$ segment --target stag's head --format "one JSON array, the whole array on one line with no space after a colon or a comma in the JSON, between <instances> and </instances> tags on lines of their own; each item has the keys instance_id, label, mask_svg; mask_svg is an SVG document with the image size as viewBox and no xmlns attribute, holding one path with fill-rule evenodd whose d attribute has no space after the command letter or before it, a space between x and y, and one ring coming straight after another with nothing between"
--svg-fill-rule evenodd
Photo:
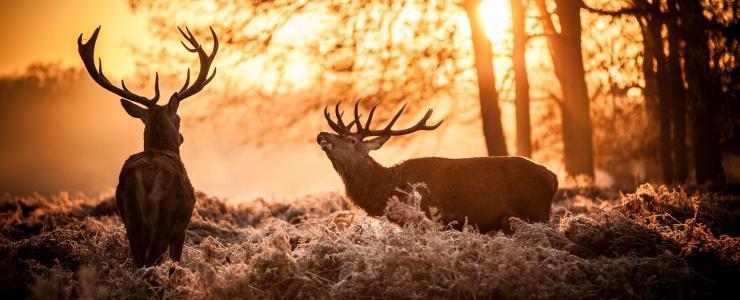
<instances>
[{"instance_id":1,"label":"stag's head","mask_svg":"<svg viewBox=\"0 0 740 300\"><path fill-rule=\"evenodd\" d=\"M217 37L212 28L210 29L213 36L214 43L211 53L208 55L189 30L183 31L178 27L178 29L190 46L182 42L183 46L189 51L198 55L200 63L200 70L195 80L190 85L190 69L188 68L186 80L182 88L171 96L167 104L161 105L157 104L160 96L158 74L155 72L155 85L154 89L155 95L151 98L146 98L135 94L127 88L122 79L120 88L111 83L104 74L102 68L102 62L100 58L96 69L94 56L95 44L100 30L99 26L90 38L87 43L82 43L82 33L78 39L78 51L87 71L94 81L107 90L121 97L121 103L125 111L131 116L140 119L145 125L144 138L145 150L167 150L179 152L179 147L184 140L179 131L180 127L180 119L177 110L181 101L201 91L214 77L216 73L216 69L208 76L211 65L218 50L219 45Z\"/></svg>"},{"instance_id":2,"label":"stag's head","mask_svg":"<svg viewBox=\"0 0 740 300\"><path fill-rule=\"evenodd\" d=\"M421 120L409 128L401 130L393 130L392 127L406 108L405 103L383 129L376 130L370 129L372 119L378 104L373 105L363 126L361 118L362 116L359 112L359 100L354 105L354 119L349 124L345 124L342 118L343 112L340 112L340 101L335 105L336 122L332 120L327 106L324 111L325 118L329 125L335 133L320 132L317 137L317 142L338 171L343 171L352 166L356 165L369 158L369 151L378 149L393 136L400 136L423 130L433 130L441 125L442 120L432 126L425 124L432 115L433 110L429 109ZM352 126L356 127L355 131L351 132Z\"/></svg>"}]
</instances>

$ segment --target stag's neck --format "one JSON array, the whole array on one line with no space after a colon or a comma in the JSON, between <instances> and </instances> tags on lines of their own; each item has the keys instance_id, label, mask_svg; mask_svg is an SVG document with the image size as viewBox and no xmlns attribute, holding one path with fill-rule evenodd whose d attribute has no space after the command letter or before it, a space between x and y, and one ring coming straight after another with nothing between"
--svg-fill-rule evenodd
<instances>
[{"instance_id":1,"label":"stag's neck","mask_svg":"<svg viewBox=\"0 0 740 300\"><path fill-rule=\"evenodd\" d=\"M394 170L381 165L368 156L365 160L344 170L340 175L345 185L347 196L358 206L364 209L369 215L378 216L382 215L388 199L395 194L396 187L400 185L401 180Z\"/></svg>"},{"instance_id":2,"label":"stag's neck","mask_svg":"<svg viewBox=\"0 0 740 300\"><path fill-rule=\"evenodd\" d=\"M168 130L162 130L155 126L146 126L144 134L144 151L151 151L153 150L158 151L170 151L176 153L179 157L179 144L180 146L179 137L179 133L175 132L176 133L171 132Z\"/></svg>"}]
</instances>

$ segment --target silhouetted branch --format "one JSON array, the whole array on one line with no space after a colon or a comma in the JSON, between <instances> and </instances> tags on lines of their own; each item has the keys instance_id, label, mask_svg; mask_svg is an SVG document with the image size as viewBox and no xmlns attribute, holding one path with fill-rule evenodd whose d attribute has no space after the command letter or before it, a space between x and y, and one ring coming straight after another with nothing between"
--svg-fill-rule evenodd
<instances>
[{"instance_id":1,"label":"silhouetted branch","mask_svg":"<svg viewBox=\"0 0 740 300\"><path fill-rule=\"evenodd\" d=\"M617 17L624 16L640 16L644 15L649 12L645 8L637 7L627 7L612 11L595 8L588 6L583 0L579 0L579 4L581 8L586 10L586 11L600 15Z\"/></svg>"},{"instance_id":2,"label":"silhouetted branch","mask_svg":"<svg viewBox=\"0 0 740 300\"><path fill-rule=\"evenodd\" d=\"M540 13L540 17L544 28L544 33L542 34L546 36L549 35L557 35L558 33L555 28L551 13L547 9L546 5L545 0L537 0L536 3Z\"/></svg>"}]
</instances>

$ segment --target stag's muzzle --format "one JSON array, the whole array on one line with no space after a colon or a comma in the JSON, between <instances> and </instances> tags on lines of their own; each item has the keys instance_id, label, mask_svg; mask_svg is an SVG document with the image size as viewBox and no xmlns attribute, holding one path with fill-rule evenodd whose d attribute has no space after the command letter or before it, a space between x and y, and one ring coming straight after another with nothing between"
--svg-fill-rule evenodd
<instances>
[{"instance_id":1,"label":"stag's muzzle","mask_svg":"<svg viewBox=\"0 0 740 300\"><path fill-rule=\"evenodd\" d=\"M320 146L323 151L329 151L333 150L333 145L328 141L329 135L329 133L324 132L320 132L317 136L317 142Z\"/></svg>"}]
</instances>

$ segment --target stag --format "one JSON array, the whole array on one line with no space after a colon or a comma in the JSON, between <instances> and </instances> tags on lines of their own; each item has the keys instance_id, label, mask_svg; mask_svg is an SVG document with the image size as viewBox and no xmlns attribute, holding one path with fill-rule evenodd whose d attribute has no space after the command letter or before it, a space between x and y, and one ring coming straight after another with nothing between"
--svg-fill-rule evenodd
<instances>
[{"instance_id":1,"label":"stag","mask_svg":"<svg viewBox=\"0 0 740 300\"><path fill-rule=\"evenodd\" d=\"M434 111L430 108L419 122L407 129L397 130L391 129L405 109L405 103L383 129L375 130L370 128L377 105L372 106L364 126L359 111L359 101L355 103L353 120L345 126L340 109L341 100L335 107L336 123L331 117L327 107L323 110L327 123L336 134L320 132L317 137L317 142L324 151L344 183L347 196L358 206L373 216L381 215L389 198L395 195L401 198L404 187L411 183L425 183L427 188L420 191L422 195L421 206L426 212L430 206L439 209L443 222L457 224L457 228L466 222L477 226L482 233L497 230L510 231L508 219L514 217L530 221L548 221L551 202L558 186L557 176L544 166L522 157L482 157L455 159L428 157L411 159L390 167L385 167L376 162L368 153L372 150L377 150L393 136L400 136L423 130L433 130L439 127L442 121L432 125L426 124ZM351 132L353 125L357 129Z\"/></svg>"},{"instance_id":2,"label":"stag","mask_svg":"<svg viewBox=\"0 0 740 300\"><path fill-rule=\"evenodd\" d=\"M183 142L183 138L179 131L180 125L180 118L177 113L180 102L202 90L215 77L216 69L208 76L210 68L219 46L216 34L211 27L214 44L211 53L207 54L189 30L178 29L190 46L182 43L187 50L198 55L200 63L200 71L191 85L189 67L185 83L180 90L172 94L167 105L156 105L160 95L158 76L155 72L154 96L149 99L135 94L128 89L122 79L120 88L111 83L103 73L101 59L96 69L94 56L95 44L100 30L98 26L86 44L82 42L82 33L78 39L78 52L87 71L94 81L102 87L122 98L121 104L126 112L132 117L140 119L144 124L144 151L130 156L124 164L119 176L119 183L116 190L116 203L119 214L125 226L131 252L136 266L151 266L161 261L167 248L173 261L180 261L185 236L195 203L194 191L180 157L179 148Z\"/></svg>"}]
</instances>

